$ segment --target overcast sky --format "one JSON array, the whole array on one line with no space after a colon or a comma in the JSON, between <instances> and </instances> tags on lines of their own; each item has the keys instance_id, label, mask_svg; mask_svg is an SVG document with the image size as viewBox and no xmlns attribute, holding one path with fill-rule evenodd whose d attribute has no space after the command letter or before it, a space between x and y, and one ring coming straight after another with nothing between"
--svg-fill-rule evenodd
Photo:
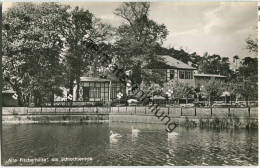
<instances>
[{"instance_id":1,"label":"overcast sky","mask_svg":"<svg viewBox=\"0 0 260 168\"><path fill-rule=\"evenodd\" d=\"M213 54L218 54L223 57L229 57L231 58L235 55L239 55L241 59L246 56L250 56L245 48L245 41L247 37L251 36L255 38L257 37L257 21L258 17L257 10L257 2L181 2L152 2L150 10L150 18L157 22L166 25L169 32L167 39L163 44L166 48L170 46L179 49L180 47L189 52L196 52L201 55L206 52ZM118 26L123 20L119 17L114 15L113 12L116 8L120 6L120 2L77 2L79 3L71 2L66 4L73 6L79 6L88 10L95 14L95 16L101 18L105 23L109 23L113 26ZM13 4L11 3L3 3L3 10L5 10Z\"/></svg>"}]
</instances>

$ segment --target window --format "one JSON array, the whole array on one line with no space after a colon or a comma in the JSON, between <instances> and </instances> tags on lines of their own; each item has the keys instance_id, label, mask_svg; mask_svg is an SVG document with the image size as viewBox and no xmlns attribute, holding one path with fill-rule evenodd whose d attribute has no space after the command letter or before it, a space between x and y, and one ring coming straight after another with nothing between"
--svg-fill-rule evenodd
<instances>
[{"instance_id":1,"label":"window","mask_svg":"<svg viewBox=\"0 0 260 168\"><path fill-rule=\"evenodd\" d=\"M189 79L193 79L193 71L190 71L190 74L191 78Z\"/></svg>"},{"instance_id":2,"label":"window","mask_svg":"<svg viewBox=\"0 0 260 168\"><path fill-rule=\"evenodd\" d=\"M111 91L111 99L117 99L117 94L120 92L124 94L125 94L126 88L124 87L126 86L121 83L117 82L113 82L112 84Z\"/></svg>"},{"instance_id":3,"label":"window","mask_svg":"<svg viewBox=\"0 0 260 168\"><path fill-rule=\"evenodd\" d=\"M167 75L167 81L174 79L175 75L175 70L173 69L167 69L166 74L167 72L166 77Z\"/></svg>"},{"instance_id":4,"label":"window","mask_svg":"<svg viewBox=\"0 0 260 168\"><path fill-rule=\"evenodd\" d=\"M101 87L101 98L104 100L108 100L109 96L109 87ZM104 85L103 84L103 86L104 86Z\"/></svg>"},{"instance_id":5,"label":"window","mask_svg":"<svg viewBox=\"0 0 260 168\"><path fill-rule=\"evenodd\" d=\"M193 79L193 71L189 71L185 70L187 71L183 70L181 70L180 69L179 74L180 79Z\"/></svg>"},{"instance_id":6,"label":"window","mask_svg":"<svg viewBox=\"0 0 260 168\"><path fill-rule=\"evenodd\" d=\"M88 101L89 99L89 87L83 87L83 99L84 101Z\"/></svg>"},{"instance_id":7,"label":"window","mask_svg":"<svg viewBox=\"0 0 260 168\"><path fill-rule=\"evenodd\" d=\"M84 82L84 87L89 87L89 82Z\"/></svg>"},{"instance_id":8,"label":"window","mask_svg":"<svg viewBox=\"0 0 260 168\"><path fill-rule=\"evenodd\" d=\"M179 72L179 78L181 79L185 79L185 71L181 70Z\"/></svg>"},{"instance_id":9,"label":"window","mask_svg":"<svg viewBox=\"0 0 260 168\"><path fill-rule=\"evenodd\" d=\"M170 80L173 79L174 79L174 70L171 69L170 72Z\"/></svg>"},{"instance_id":10,"label":"window","mask_svg":"<svg viewBox=\"0 0 260 168\"><path fill-rule=\"evenodd\" d=\"M192 71L186 71L185 74L185 78L188 79L193 79L193 75Z\"/></svg>"},{"instance_id":11,"label":"window","mask_svg":"<svg viewBox=\"0 0 260 168\"><path fill-rule=\"evenodd\" d=\"M189 79L189 71L185 71L185 79Z\"/></svg>"},{"instance_id":12,"label":"window","mask_svg":"<svg viewBox=\"0 0 260 168\"><path fill-rule=\"evenodd\" d=\"M101 96L100 92L101 94L100 89L101 88L90 88L90 92L89 90L90 94L90 98L100 98Z\"/></svg>"}]
</instances>

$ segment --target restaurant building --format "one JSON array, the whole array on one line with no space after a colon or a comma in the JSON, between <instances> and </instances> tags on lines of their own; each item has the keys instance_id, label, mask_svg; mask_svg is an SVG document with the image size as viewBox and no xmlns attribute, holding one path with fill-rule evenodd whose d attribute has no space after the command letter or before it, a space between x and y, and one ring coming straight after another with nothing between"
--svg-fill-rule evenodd
<instances>
[{"instance_id":1,"label":"restaurant building","mask_svg":"<svg viewBox=\"0 0 260 168\"><path fill-rule=\"evenodd\" d=\"M124 95L125 95L126 89L125 87L120 81L116 80L103 78L97 77L82 77L81 76L80 81L79 97L78 101L91 102L107 102L117 99L118 94L120 93ZM73 101L77 100L76 99L76 86L74 89L73 97Z\"/></svg>"}]
</instances>

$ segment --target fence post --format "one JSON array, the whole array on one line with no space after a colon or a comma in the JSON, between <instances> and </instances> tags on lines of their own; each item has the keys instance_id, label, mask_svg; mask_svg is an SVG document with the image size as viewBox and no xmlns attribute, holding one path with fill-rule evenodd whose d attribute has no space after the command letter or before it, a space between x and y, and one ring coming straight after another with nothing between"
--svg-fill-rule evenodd
<instances>
[{"instance_id":1,"label":"fence post","mask_svg":"<svg viewBox=\"0 0 260 168\"><path fill-rule=\"evenodd\" d=\"M169 115L170 108L168 106L168 117Z\"/></svg>"},{"instance_id":2,"label":"fence post","mask_svg":"<svg viewBox=\"0 0 260 168\"><path fill-rule=\"evenodd\" d=\"M118 107L118 114L119 112L119 105Z\"/></svg>"},{"instance_id":3,"label":"fence post","mask_svg":"<svg viewBox=\"0 0 260 168\"><path fill-rule=\"evenodd\" d=\"M228 107L228 115L230 116L231 115L230 112L230 107Z\"/></svg>"},{"instance_id":4,"label":"fence post","mask_svg":"<svg viewBox=\"0 0 260 168\"><path fill-rule=\"evenodd\" d=\"M211 117L212 115L212 107L210 107L211 113Z\"/></svg>"},{"instance_id":5,"label":"fence post","mask_svg":"<svg viewBox=\"0 0 260 168\"><path fill-rule=\"evenodd\" d=\"M41 108L41 112L40 112L42 115L42 105Z\"/></svg>"},{"instance_id":6,"label":"fence post","mask_svg":"<svg viewBox=\"0 0 260 168\"><path fill-rule=\"evenodd\" d=\"M195 117L196 115L196 106L195 108Z\"/></svg>"},{"instance_id":7,"label":"fence post","mask_svg":"<svg viewBox=\"0 0 260 168\"><path fill-rule=\"evenodd\" d=\"M182 106L181 108L181 117L182 115Z\"/></svg>"},{"instance_id":8,"label":"fence post","mask_svg":"<svg viewBox=\"0 0 260 168\"><path fill-rule=\"evenodd\" d=\"M248 112L250 118L250 107L248 107Z\"/></svg>"},{"instance_id":9,"label":"fence post","mask_svg":"<svg viewBox=\"0 0 260 168\"><path fill-rule=\"evenodd\" d=\"M146 105L145 107L145 115L146 113Z\"/></svg>"}]
</instances>

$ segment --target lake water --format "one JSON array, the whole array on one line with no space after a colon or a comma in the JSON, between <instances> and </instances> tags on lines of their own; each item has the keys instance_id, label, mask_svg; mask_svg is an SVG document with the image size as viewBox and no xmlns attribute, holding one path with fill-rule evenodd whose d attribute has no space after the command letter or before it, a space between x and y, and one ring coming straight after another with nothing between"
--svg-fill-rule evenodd
<instances>
[{"instance_id":1,"label":"lake water","mask_svg":"<svg viewBox=\"0 0 260 168\"><path fill-rule=\"evenodd\" d=\"M7 165L115 165L210 165L258 165L258 134L256 129L250 131L243 129L236 130L232 129L226 130L198 129L200 128L188 129L179 127L175 129L173 134L168 135L164 126L153 124L106 123L101 124L30 124L14 125L4 124L2 129L2 164ZM121 137L115 138L110 138L110 130L121 135Z\"/></svg>"}]
</instances>

